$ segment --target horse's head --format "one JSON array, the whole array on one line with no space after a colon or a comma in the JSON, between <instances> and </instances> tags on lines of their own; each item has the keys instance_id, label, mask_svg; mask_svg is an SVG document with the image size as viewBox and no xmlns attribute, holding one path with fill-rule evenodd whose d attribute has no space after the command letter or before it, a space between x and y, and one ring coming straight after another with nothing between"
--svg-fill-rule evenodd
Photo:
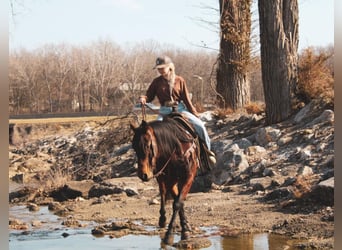
<instances>
[{"instance_id":1,"label":"horse's head","mask_svg":"<svg viewBox=\"0 0 342 250\"><path fill-rule=\"evenodd\" d=\"M133 125L132 123L130 124L131 128L134 132L133 140L132 142L132 146L135 151L137 156L138 170L138 177L143 181L149 181L154 175L153 171L154 171L156 167L157 147L155 136L152 127L148 125L144 120L139 127Z\"/></svg>"}]
</instances>

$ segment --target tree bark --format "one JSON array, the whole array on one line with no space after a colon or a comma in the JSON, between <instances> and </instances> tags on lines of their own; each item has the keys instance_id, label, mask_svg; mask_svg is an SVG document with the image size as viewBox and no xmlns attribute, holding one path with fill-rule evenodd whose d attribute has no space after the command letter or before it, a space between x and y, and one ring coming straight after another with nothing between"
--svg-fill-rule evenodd
<instances>
[{"instance_id":1,"label":"tree bark","mask_svg":"<svg viewBox=\"0 0 342 250\"><path fill-rule=\"evenodd\" d=\"M220 52L218 60L217 79L216 91L222 96L219 100L219 106L222 108L230 108L236 110L243 107L250 102L250 86L247 67L250 61L250 44L251 22L251 14L250 12L251 0L220 0L220 27L221 31L220 46Z\"/></svg>"},{"instance_id":2,"label":"tree bark","mask_svg":"<svg viewBox=\"0 0 342 250\"><path fill-rule=\"evenodd\" d=\"M262 69L262 77L266 108L266 124L273 124L288 118L291 113L291 99L294 87L297 82L298 76L297 68L298 60L298 0L259 0L258 4L260 28L261 57Z\"/></svg>"}]
</instances>

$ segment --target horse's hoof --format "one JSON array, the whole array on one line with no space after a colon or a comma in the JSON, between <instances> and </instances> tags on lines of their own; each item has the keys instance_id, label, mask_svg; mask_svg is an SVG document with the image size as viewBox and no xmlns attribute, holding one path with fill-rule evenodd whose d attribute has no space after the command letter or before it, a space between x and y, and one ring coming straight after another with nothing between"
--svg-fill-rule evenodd
<instances>
[{"instance_id":1,"label":"horse's hoof","mask_svg":"<svg viewBox=\"0 0 342 250\"><path fill-rule=\"evenodd\" d=\"M189 239L190 235L190 232L188 231L184 231L186 232L182 232L181 235L181 240L185 240Z\"/></svg>"},{"instance_id":2,"label":"horse's hoof","mask_svg":"<svg viewBox=\"0 0 342 250\"><path fill-rule=\"evenodd\" d=\"M174 237L172 236L165 236L163 240L163 243L167 245L172 245L174 240Z\"/></svg>"}]
</instances>

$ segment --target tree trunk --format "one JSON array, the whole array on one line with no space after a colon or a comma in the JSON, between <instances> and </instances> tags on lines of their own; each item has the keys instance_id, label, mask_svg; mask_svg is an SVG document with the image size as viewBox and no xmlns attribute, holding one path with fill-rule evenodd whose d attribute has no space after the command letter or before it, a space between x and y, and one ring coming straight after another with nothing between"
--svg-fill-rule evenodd
<instances>
[{"instance_id":1,"label":"tree trunk","mask_svg":"<svg viewBox=\"0 0 342 250\"><path fill-rule=\"evenodd\" d=\"M266 110L266 120L267 124L274 124L288 118L291 113L291 98L293 93L293 89L298 80L297 72L298 54L297 56L298 44L298 4L297 0L259 0L258 2L260 29L261 57L262 69L262 78L265 98Z\"/></svg>"},{"instance_id":2,"label":"tree trunk","mask_svg":"<svg viewBox=\"0 0 342 250\"><path fill-rule=\"evenodd\" d=\"M219 100L219 106L222 108L232 108L234 111L245 106L250 100L250 86L248 76L247 68L250 61L250 43L251 21L251 14L250 12L251 0L220 0L220 14L221 12L220 23L221 34L220 43L220 52L218 61L217 78L217 82L216 91L222 96Z\"/></svg>"}]
</instances>

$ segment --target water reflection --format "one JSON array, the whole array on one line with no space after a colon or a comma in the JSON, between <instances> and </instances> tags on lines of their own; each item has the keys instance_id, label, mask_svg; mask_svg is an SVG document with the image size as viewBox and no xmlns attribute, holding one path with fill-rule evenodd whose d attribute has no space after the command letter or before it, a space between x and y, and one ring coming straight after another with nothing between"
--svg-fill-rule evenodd
<instances>
[{"instance_id":1,"label":"water reflection","mask_svg":"<svg viewBox=\"0 0 342 250\"><path fill-rule=\"evenodd\" d=\"M223 237L221 244L221 250L261 250L291 250L295 249L294 245L297 241L284 236L264 233L262 234L247 234L241 235L237 237Z\"/></svg>"},{"instance_id":2,"label":"water reflection","mask_svg":"<svg viewBox=\"0 0 342 250\"><path fill-rule=\"evenodd\" d=\"M58 250L56 249L73 250L79 249L86 250L91 250L99 248L103 249L161 249L160 246L161 240L159 236L129 235L119 238L112 239L107 236L100 238L95 237L91 235L90 231L76 232L78 230L69 230L70 236L65 238L61 237L61 231L57 232L52 231L43 233L44 232L28 235L10 234L9 250L29 250L33 249L38 250ZM265 234L257 234L253 235L244 235L237 237L226 237L214 236L209 238L212 244L211 246L204 249L209 250L283 250L285 249L290 250L295 249L284 237ZM169 246L168 245L167 250L172 250L177 249ZM175 237L175 242L180 241L179 237ZM36 237L40 234L41 237Z\"/></svg>"},{"instance_id":3,"label":"water reflection","mask_svg":"<svg viewBox=\"0 0 342 250\"><path fill-rule=\"evenodd\" d=\"M10 207L10 215L28 223L33 220L41 220L46 222L38 229L33 229L31 226L29 230L9 230L9 250L29 250L33 249L38 250L58 250L56 249L72 250L83 249L81 250L106 249L161 249L160 244L161 240L159 235L148 236L140 235L129 235L119 238L111 238L107 236L100 238L94 237L91 233L91 229L97 223L91 222L84 228L69 228L61 225L61 218L48 211L47 207L41 207L40 211L36 212L29 212L25 206ZM219 229L215 227L202 229L206 231L206 235L212 235L207 238L211 241L211 246L204 249L209 250L281 250L285 249L289 250L294 249L293 245L295 241L278 235L268 234L244 234L237 237L226 237L216 236ZM179 236L175 235L175 242L181 240ZM70 235L66 238L61 235L66 232ZM166 247L167 250L176 249L172 247Z\"/></svg>"}]
</instances>

